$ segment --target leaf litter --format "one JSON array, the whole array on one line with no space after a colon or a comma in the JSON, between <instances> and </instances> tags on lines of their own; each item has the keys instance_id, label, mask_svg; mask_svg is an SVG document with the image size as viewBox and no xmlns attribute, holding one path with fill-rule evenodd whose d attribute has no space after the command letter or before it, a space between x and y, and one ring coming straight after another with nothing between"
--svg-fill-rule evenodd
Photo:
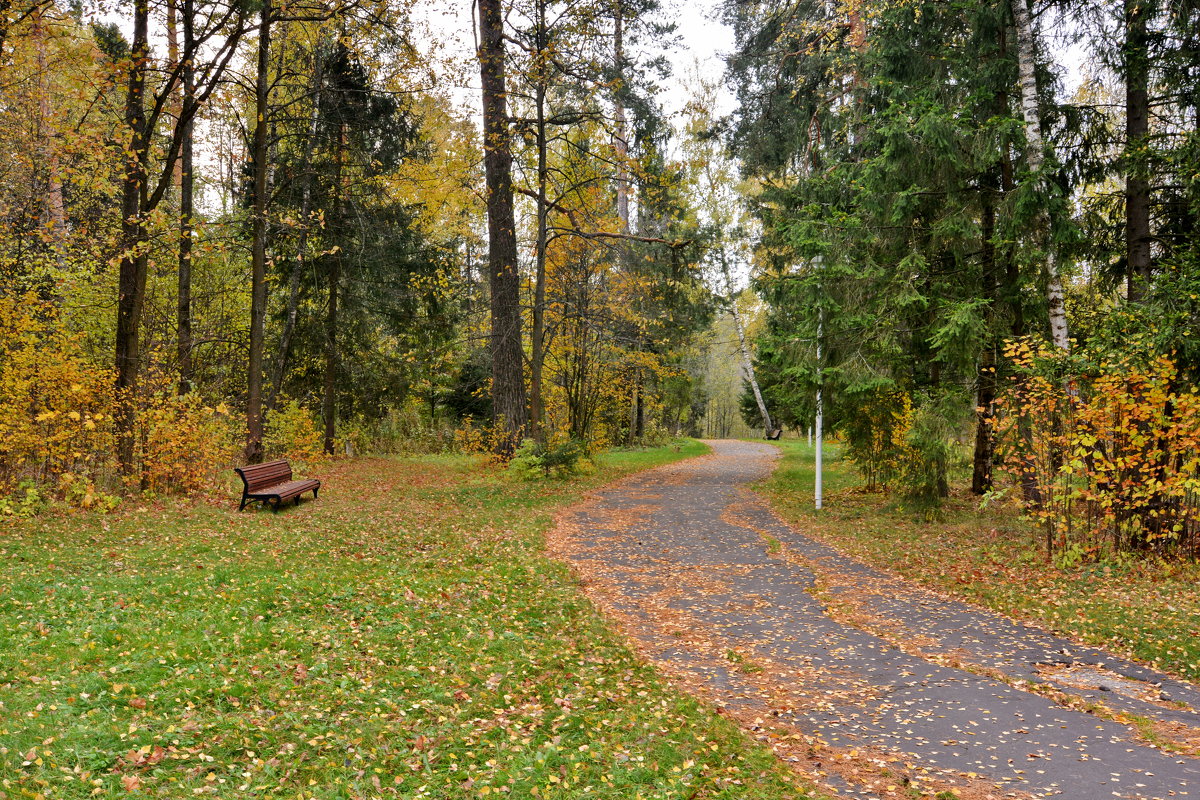
<instances>
[{"instance_id":1,"label":"leaf litter","mask_svg":"<svg viewBox=\"0 0 1200 800\"><path fill-rule=\"evenodd\" d=\"M681 685L714 704L776 749L809 778L826 780L830 789L882 797L966 797L1091 796L1150 797L1157 791L1182 796L1200 773L1190 761L1172 761L1133 739L1130 728L1061 709L1029 691L1031 681L992 681L988 667L969 664L973 654L962 640L952 646L887 614L888 605L877 602L884 591L893 602L896 585L886 582L855 592L856 585L879 577L859 568L837 582L841 613L816 602L817 619L799 595L832 595L828 568L822 572L823 588L811 569L798 569L792 548L772 546L800 536L736 487L766 470L770 453L750 444L717 443L721 453L633 478L563 515L550 538L552 552L570 563L594 600L647 657ZM1094 786L1073 786L1072 762L1122 759L1122 770L1096 775ZM616 512L655 493L664 497L654 518L631 524ZM916 604L936 614L946 604L941 598L923 594ZM1002 648L1021 632L1005 631L1001 642L973 636L993 648ZM880 634L865 637L858 627ZM914 765L897 772L895 764Z\"/></svg>"}]
</instances>

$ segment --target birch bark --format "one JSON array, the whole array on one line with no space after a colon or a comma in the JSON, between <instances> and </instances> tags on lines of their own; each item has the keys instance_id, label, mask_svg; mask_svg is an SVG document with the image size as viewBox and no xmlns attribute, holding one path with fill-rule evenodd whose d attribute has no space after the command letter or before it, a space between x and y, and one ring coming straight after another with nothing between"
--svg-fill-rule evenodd
<instances>
[{"instance_id":1,"label":"birch bark","mask_svg":"<svg viewBox=\"0 0 1200 800\"><path fill-rule=\"evenodd\" d=\"M1043 170L1045 159L1046 145L1043 137L1035 69L1035 42L1031 19L1026 0L1010 0L1018 42L1018 63L1021 93L1021 104L1028 148L1028 162L1031 174L1040 191L1047 186ZM1065 311L1063 286L1057 260L1051 243L1047 240L1046 253L1046 291L1051 339L1056 347L1065 351L1070 349L1068 324ZM1052 225L1049 209L1043 206L1040 216L1049 238Z\"/></svg>"},{"instance_id":2,"label":"birch bark","mask_svg":"<svg viewBox=\"0 0 1200 800\"><path fill-rule=\"evenodd\" d=\"M770 439L776 428L770 416L754 372L752 360L746 338L744 325L738 309L731 276L728 265L722 253L721 266L727 292L731 298L731 312L738 337L744 375L750 384L764 424L764 437Z\"/></svg>"}]
</instances>

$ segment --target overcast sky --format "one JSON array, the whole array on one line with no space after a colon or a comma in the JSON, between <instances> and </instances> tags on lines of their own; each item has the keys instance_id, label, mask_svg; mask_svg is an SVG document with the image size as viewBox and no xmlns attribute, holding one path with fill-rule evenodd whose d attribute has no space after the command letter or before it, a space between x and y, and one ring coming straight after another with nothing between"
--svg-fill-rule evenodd
<instances>
[{"instance_id":1,"label":"overcast sky","mask_svg":"<svg viewBox=\"0 0 1200 800\"><path fill-rule=\"evenodd\" d=\"M666 49L666 55L674 67L672 77L661 86L659 100L668 114L681 110L687 99L685 77L698 67L706 77L717 78L723 73L723 57L733 46L733 31L716 18L716 0L664 0L662 18L678 25L678 46ZM460 65L457 70L445 73L445 79L452 84L455 100L476 114L481 103L477 68L472 62L475 46L472 0L429 0L417 6L414 16L419 27L418 43L430 56L454 59ZM725 98L724 107L717 109L721 114L732 110L732 98Z\"/></svg>"},{"instance_id":2,"label":"overcast sky","mask_svg":"<svg viewBox=\"0 0 1200 800\"><path fill-rule=\"evenodd\" d=\"M666 49L666 55L674 67L672 76L662 85L659 100L668 113L680 112L687 99L686 81L697 69L708 79L720 78L724 68L723 57L733 49L733 30L720 21L717 12L718 0L663 0L662 18L677 24L677 45ZM473 115L477 115L481 103L477 67L473 62L475 44L472 0L426 0L418 5L415 16L425 33L418 42L429 54L456 59L459 67L455 74L447 73L444 78L454 86L454 97ZM1086 45L1080 42L1069 46L1063 37L1064 23L1060 20L1043 21L1043 45L1050 51L1063 79L1064 96L1071 96L1080 81L1080 66L1087 55ZM734 111L734 99L730 93L722 93L717 115L724 115Z\"/></svg>"}]
</instances>

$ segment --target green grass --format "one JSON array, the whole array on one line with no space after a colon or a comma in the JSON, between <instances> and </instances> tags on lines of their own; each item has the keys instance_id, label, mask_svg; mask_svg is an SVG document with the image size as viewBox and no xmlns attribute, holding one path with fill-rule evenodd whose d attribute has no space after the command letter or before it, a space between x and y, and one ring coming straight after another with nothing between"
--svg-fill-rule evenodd
<instances>
[{"instance_id":1,"label":"green grass","mask_svg":"<svg viewBox=\"0 0 1200 800\"><path fill-rule=\"evenodd\" d=\"M947 502L938 522L925 522L886 495L863 492L853 465L834 457L826 460L824 510L815 513L812 506L813 449L800 441L779 442L783 453L776 472L758 486L785 518L852 555L943 592L947 592L1136 659L1191 680L1200 680L1200 565L1190 562L1140 561L1085 563L1071 569L1059 569L1046 557L1039 537L1008 508L980 508L979 499L959 490Z\"/></svg>"},{"instance_id":2,"label":"green grass","mask_svg":"<svg viewBox=\"0 0 1200 800\"><path fill-rule=\"evenodd\" d=\"M83 514L51 516L0 527L0 798L77 798L114 795L323 798L430 797L784 798L804 796L783 766L730 722L670 688L606 627L564 566L543 556L543 536L557 509L619 475L705 451L698 442L680 447L610 454L592 476L525 483L468 458L353 459L317 471L327 481L320 500L278 513L237 513L233 496L200 506L164 501L103 516Z\"/></svg>"}]
</instances>

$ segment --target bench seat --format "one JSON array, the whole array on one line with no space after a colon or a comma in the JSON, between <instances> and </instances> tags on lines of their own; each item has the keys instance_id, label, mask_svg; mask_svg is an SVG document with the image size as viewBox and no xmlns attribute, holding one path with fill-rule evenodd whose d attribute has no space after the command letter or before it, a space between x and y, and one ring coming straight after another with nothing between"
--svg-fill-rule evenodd
<instances>
[{"instance_id":1,"label":"bench seat","mask_svg":"<svg viewBox=\"0 0 1200 800\"><path fill-rule=\"evenodd\" d=\"M298 505L303 492L312 491L315 499L318 495L321 483L318 479L293 480L290 464L285 459L234 469L243 480L243 494L239 507L239 511L252 501L257 501L271 505L276 512L284 501L294 499Z\"/></svg>"}]
</instances>

